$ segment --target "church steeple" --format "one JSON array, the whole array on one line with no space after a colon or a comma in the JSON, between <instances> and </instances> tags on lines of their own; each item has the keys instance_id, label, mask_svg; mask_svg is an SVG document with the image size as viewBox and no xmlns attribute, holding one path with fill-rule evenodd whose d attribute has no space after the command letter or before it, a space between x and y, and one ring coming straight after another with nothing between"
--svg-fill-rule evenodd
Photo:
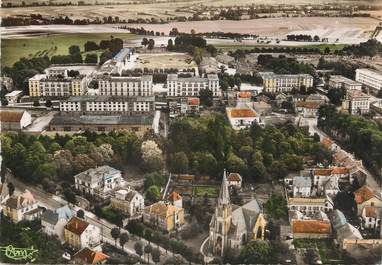
<instances>
[{"instance_id":1,"label":"church steeple","mask_svg":"<svg viewBox=\"0 0 382 265\"><path fill-rule=\"evenodd\" d=\"M223 178L218 199L218 204L222 205L223 204L228 204L230 203L230 199L227 180L226 174L226 170L224 170Z\"/></svg>"}]
</instances>

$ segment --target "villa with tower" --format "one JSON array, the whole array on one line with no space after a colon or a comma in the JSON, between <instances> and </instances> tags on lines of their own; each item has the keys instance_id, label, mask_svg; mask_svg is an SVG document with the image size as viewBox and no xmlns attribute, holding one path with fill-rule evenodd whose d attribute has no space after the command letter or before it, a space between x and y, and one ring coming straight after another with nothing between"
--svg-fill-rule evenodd
<instances>
[{"instance_id":1,"label":"villa with tower","mask_svg":"<svg viewBox=\"0 0 382 265\"><path fill-rule=\"evenodd\" d=\"M220 189L219 198L218 196L215 212L210 223L210 229L208 242L206 242L208 249L208 256L223 256L226 249L235 249L240 250L241 247L250 241L255 240L265 240L265 231L266 221L261 208L255 199L241 206L234 205L230 202L229 187L227 179L226 172L224 172L222 183Z\"/></svg>"}]
</instances>

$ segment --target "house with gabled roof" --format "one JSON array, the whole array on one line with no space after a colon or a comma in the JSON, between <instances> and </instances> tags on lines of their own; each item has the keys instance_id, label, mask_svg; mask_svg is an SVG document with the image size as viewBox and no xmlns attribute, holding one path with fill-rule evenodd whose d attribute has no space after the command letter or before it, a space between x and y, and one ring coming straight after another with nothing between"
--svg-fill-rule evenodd
<instances>
[{"instance_id":1,"label":"house with gabled roof","mask_svg":"<svg viewBox=\"0 0 382 265\"><path fill-rule=\"evenodd\" d=\"M67 205L63 206L54 210L47 209L41 216L41 223L42 231L46 234L53 236L57 236L61 241L64 241L64 228L67 223L73 216L72 210Z\"/></svg>"},{"instance_id":2,"label":"house with gabled roof","mask_svg":"<svg viewBox=\"0 0 382 265\"><path fill-rule=\"evenodd\" d=\"M126 189L121 189L115 192L113 196L111 198L111 207L119 210L131 217L131 216L135 216L142 213L142 211L144 207L144 199L142 195L138 192L130 188L124 188Z\"/></svg>"},{"instance_id":3,"label":"house with gabled roof","mask_svg":"<svg viewBox=\"0 0 382 265\"><path fill-rule=\"evenodd\" d=\"M71 247L75 249L81 249L86 247L93 248L100 244L101 236L101 231L99 227L95 226L80 218L76 217L72 217L69 222L65 225L64 230L64 241Z\"/></svg>"},{"instance_id":4,"label":"house with gabled roof","mask_svg":"<svg viewBox=\"0 0 382 265\"><path fill-rule=\"evenodd\" d=\"M361 218L362 216L362 227L369 229L378 229L381 227L382 211L382 207L369 206L365 206L362 211Z\"/></svg>"},{"instance_id":5,"label":"house with gabled roof","mask_svg":"<svg viewBox=\"0 0 382 265\"><path fill-rule=\"evenodd\" d=\"M331 226L330 222L322 220L292 220L291 227L292 225L292 230L294 238L298 239L299 238L328 238L331 236L332 232Z\"/></svg>"},{"instance_id":6,"label":"house with gabled roof","mask_svg":"<svg viewBox=\"0 0 382 265\"><path fill-rule=\"evenodd\" d=\"M33 220L37 218L41 215L42 209L38 207L37 201L35 199L33 195L29 190L25 190L23 193L17 196L13 196L7 199L4 205L3 210L4 215L11 219L12 223L17 223L23 220Z\"/></svg>"},{"instance_id":7,"label":"house with gabled roof","mask_svg":"<svg viewBox=\"0 0 382 265\"><path fill-rule=\"evenodd\" d=\"M357 215L360 216L362 215L363 208L367 206L380 207L382 207L382 199L380 194L377 194L367 186L365 185L360 188L354 192L355 200L357 207Z\"/></svg>"},{"instance_id":8,"label":"house with gabled roof","mask_svg":"<svg viewBox=\"0 0 382 265\"><path fill-rule=\"evenodd\" d=\"M242 185L242 176L238 173L230 173L227 178L228 185L230 186L234 186L240 189Z\"/></svg>"},{"instance_id":9,"label":"house with gabled roof","mask_svg":"<svg viewBox=\"0 0 382 265\"><path fill-rule=\"evenodd\" d=\"M185 223L184 216L184 209L172 205L164 202L160 201L144 208L143 213L143 222L151 225L168 232L172 231L181 227Z\"/></svg>"},{"instance_id":10,"label":"house with gabled roof","mask_svg":"<svg viewBox=\"0 0 382 265\"><path fill-rule=\"evenodd\" d=\"M107 262L107 261L110 257L107 255L99 251L94 251L87 247L85 247L74 254L73 259L76 264L103 264Z\"/></svg>"},{"instance_id":11,"label":"house with gabled roof","mask_svg":"<svg viewBox=\"0 0 382 265\"><path fill-rule=\"evenodd\" d=\"M177 193L178 192L173 191L169 196L168 199L171 204L176 207L183 208L182 200L182 196Z\"/></svg>"}]
</instances>

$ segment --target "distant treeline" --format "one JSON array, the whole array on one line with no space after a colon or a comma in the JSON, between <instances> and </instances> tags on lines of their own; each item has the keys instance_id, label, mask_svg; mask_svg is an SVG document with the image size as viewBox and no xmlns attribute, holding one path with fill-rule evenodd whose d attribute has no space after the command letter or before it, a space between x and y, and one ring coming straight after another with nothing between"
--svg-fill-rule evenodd
<instances>
[{"instance_id":1,"label":"distant treeline","mask_svg":"<svg viewBox=\"0 0 382 265\"><path fill-rule=\"evenodd\" d=\"M287 35L287 41L296 41L311 42L313 41L318 42L320 41L320 37L317 35L316 34L313 38L311 35L303 34L290 34L292 35Z\"/></svg>"}]
</instances>

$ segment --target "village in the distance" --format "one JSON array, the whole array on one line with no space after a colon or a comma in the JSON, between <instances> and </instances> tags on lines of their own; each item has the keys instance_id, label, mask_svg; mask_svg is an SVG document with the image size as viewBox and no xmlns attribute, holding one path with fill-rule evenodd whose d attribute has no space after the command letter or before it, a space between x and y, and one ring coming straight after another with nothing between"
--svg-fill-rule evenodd
<instances>
[{"instance_id":1,"label":"village in the distance","mask_svg":"<svg viewBox=\"0 0 382 265\"><path fill-rule=\"evenodd\" d=\"M370 264L382 264L382 4L377 1L339 1L331 4L319 1L313 4L303 0L285 4L263 0L258 4L243 0L233 4L225 0L209 1L143 0L102 3L91 0L68 2L63 0L9 1L2 2L1 40L0 115L1 128L0 237L0 264L9 264Z\"/></svg>"}]
</instances>

